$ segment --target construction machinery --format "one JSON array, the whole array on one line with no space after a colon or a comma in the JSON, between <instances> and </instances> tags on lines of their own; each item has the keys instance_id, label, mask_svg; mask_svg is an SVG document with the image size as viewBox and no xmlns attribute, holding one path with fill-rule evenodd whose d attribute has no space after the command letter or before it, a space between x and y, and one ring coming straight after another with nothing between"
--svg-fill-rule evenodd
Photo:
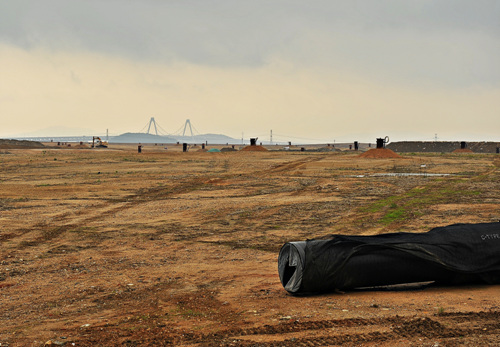
<instances>
[{"instance_id":1,"label":"construction machinery","mask_svg":"<svg viewBox=\"0 0 500 347\"><path fill-rule=\"evenodd\" d=\"M108 147L108 143L104 141L102 141L100 137L93 137L92 146L92 148L106 148Z\"/></svg>"}]
</instances>

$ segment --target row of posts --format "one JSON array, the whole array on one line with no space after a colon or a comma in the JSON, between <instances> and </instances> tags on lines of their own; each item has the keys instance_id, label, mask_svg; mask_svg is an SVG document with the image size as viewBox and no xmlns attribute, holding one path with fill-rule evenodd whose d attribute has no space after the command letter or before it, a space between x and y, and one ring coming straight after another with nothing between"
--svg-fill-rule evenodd
<instances>
[{"instance_id":1,"label":"row of posts","mask_svg":"<svg viewBox=\"0 0 500 347\"><path fill-rule=\"evenodd\" d=\"M183 152L187 152L188 150L188 144L186 143L184 143L182 144L183 148ZM141 153L142 151L142 145L138 145L138 153ZM205 149L205 143L202 144L202 149Z\"/></svg>"},{"instance_id":2,"label":"row of posts","mask_svg":"<svg viewBox=\"0 0 500 347\"><path fill-rule=\"evenodd\" d=\"M376 141L376 149L385 148L386 139L382 138L377 138ZM257 138L251 138L250 141L250 145L252 146L256 146L256 144ZM188 150L188 146L187 142L182 144L183 148L183 152L187 152ZM358 141L354 141L354 150L359 150L359 145ZM461 141L461 149L466 149L467 145L465 141ZM138 145L138 153L142 153L142 145ZM500 155L500 147L496 147L496 153ZM202 149L205 149L205 143L202 144ZM305 151L305 147L301 147L301 151ZM349 145L349 149L352 149L352 145ZM291 146L291 142L289 142L289 146ZM369 144L369 147L371 147L371 144ZM234 149L234 144L233 147Z\"/></svg>"}]
</instances>

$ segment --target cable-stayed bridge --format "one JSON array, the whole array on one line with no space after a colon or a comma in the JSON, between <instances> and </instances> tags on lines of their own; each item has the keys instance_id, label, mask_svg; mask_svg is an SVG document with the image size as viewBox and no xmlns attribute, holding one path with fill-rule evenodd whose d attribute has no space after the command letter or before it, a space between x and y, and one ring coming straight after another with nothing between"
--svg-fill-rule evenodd
<instances>
[{"instance_id":1,"label":"cable-stayed bridge","mask_svg":"<svg viewBox=\"0 0 500 347\"><path fill-rule=\"evenodd\" d=\"M161 127L155 119L154 117L151 117L147 124L143 127L140 133L162 136L180 136L184 137L189 136L193 137L201 135L195 127L191 123L190 119L186 119L185 123L178 129L173 132L168 132ZM188 132L186 136L186 131Z\"/></svg>"}]
</instances>

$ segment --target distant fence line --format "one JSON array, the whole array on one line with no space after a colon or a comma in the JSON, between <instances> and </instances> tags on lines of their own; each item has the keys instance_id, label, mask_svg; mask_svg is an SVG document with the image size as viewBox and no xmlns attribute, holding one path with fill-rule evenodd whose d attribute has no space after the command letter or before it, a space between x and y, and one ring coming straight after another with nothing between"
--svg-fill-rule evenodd
<instances>
[{"instance_id":1,"label":"distant fence line","mask_svg":"<svg viewBox=\"0 0 500 347\"><path fill-rule=\"evenodd\" d=\"M462 142L458 141L438 141L434 142L405 141L401 142L393 142L388 144L387 147L395 152L401 152L405 153L416 152L426 153L424 152L448 153L461 148ZM466 148L475 153L496 153L498 148L500 147L500 142L465 142Z\"/></svg>"},{"instance_id":2,"label":"distant fence line","mask_svg":"<svg viewBox=\"0 0 500 347\"><path fill-rule=\"evenodd\" d=\"M447 153L461 148L462 142L458 141L400 141L387 144L387 148L400 153L406 153L417 152L428 153L432 152L439 153ZM213 145L249 145L250 141L234 139L221 140L196 138L197 139L185 138L162 142L162 139L146 139L142 138L122 140L115 136L109 136L109 143L128 143L159 144L181 143L185 142L191 144L206 143ZM263 141L258 141L258 143L267 146L329 146L335 148L348 148L355 149L354 143L357 142L359 149L363 150L375 148L375 142L371 143L354 141L350 142L303 143L291 141L281 141L277 142ZM89 143L93 141L93 136L59 136L57 137L20 137L12 138L12 140L46 142L84 142ZM500 146L500 142L466 142L466 148L475 153L498 153ZM105 140L104 135L101 139Z\"/></svg>"}]
</instances>

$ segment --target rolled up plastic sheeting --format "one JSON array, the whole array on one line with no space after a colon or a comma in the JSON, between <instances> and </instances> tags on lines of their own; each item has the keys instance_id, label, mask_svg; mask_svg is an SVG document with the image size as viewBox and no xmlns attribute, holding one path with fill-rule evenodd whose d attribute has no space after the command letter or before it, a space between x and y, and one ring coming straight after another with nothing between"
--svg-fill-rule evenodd
<instances>
[{"instance_id":1,"label":"rolled up plastic sheeting","mask_svg":"<svg viewBox=\"0 0 500 347\"><path fill-rule=\"evenodd\" d=\"M425 233L392 233L369 236L330 235L326 238L287 243L281 248L278 259L278 270L281 282L288 292L294 294L302 294L326 292L359 288L432 281L444 285L471 284L475 283L500 284L500 221L499 223L459 224L435 228Z\"/></svg>"}]
</instances>

